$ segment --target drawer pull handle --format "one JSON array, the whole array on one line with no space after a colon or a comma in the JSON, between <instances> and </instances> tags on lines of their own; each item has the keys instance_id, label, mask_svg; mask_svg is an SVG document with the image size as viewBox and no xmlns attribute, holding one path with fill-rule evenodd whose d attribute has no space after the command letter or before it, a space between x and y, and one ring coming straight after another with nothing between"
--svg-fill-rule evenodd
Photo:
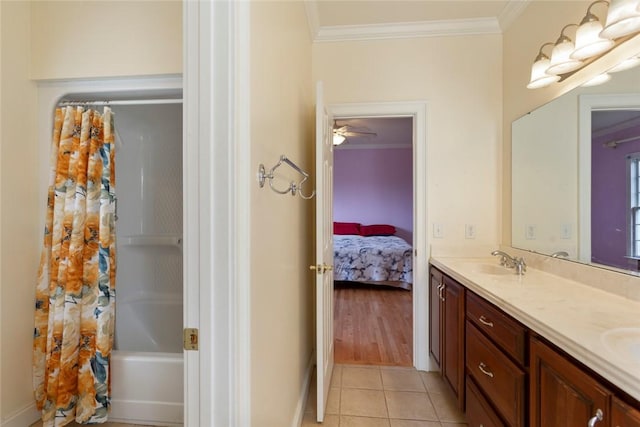
<instances>
[{"instance_id":1,"label":"drawer pull handle","mask_svg":"<svg viewBox=\"0 0 640 427\"><path fill-rule=\"evenodd\" d=\"M483 362L481 362L478 367L482 373L492 378L494 377L494 375L487 367Z\"/></svg>"},{"instance_id":2,"label":"drawer pull handle","mask_svg":"<svg viewBox=\"0 0 640 427\"><path fill-rule=\"evenodd\" d=\"M598 421L602 421L603 419L603 412L601 409L597 409L596 413L588 422L588 427L594 427Z\"/></svg>"},{"instance_id":3,"label":"drawer pull handle","mask_svg":"<svg viewBox=\"0 0 640 427\"><path fill-rule=\"evenodd\" d=\"M482 315L483 316L480 316L478 320L484 325L489 327L493 327L494 326L493 322L492 322L488 320Z\"/></svg>"}]
</instances>

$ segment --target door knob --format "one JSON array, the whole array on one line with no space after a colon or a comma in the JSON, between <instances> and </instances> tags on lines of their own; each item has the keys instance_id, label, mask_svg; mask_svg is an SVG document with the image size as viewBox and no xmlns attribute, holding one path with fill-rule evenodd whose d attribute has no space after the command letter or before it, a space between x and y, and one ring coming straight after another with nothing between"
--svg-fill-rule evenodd
<instances>
[{"instance_id":1,"label":"door knob","mask_svg":"<svg viewBox=\"0 0 640 427\"><path fill-rule=\"evenodd\" d=\"M320 264L316 265L310 265L309 268L310 270L318 272L316 273L318 274L322 274L327 271L330 271L334 268L330 265L324 264L321 265Z\"/></svg>"}]
</instances>

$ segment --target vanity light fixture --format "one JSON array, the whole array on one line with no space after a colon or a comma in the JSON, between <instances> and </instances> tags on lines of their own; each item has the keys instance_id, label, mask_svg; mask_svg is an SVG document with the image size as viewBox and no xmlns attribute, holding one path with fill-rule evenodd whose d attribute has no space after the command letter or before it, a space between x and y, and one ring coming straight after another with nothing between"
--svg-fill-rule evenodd
<instances>
[{"instance_id":1,"label":"vanity light fixture","mask_svg":"<svg viewBox=\"0 0 640 427\"><path fill-rule=\"evenodd\" d=\"M640 0L596 0L590 4L585 15L580 24L569 24L564 26L552 50L550 58L542 52L543 48L552 43L546 43L542 45L531 69L531 78L527 88L532 89L541 88L562 80L591 62L597 59L606 52L631 37L640 33ZM607 15L604 28L600 31L602 26L597 16L592 12L592 8L598 4L608 5ZM614 66L609 72L621 71L629 68L640 63L640 56ZM568 28L576 25L576 44L564 33ZM596 81L607 77L595 77ZM591 81L584 84L589 85Z\"/></svg>"},{"instance_id":2,"label":"vanity light fixture","mask_svg":"<svg viewBox=\"0 0 640 427\"><path fill-rule=\"evenodd\" d=\"M342 144L346 139L347 138L342 135L338 134L334 132L333 135L333 145L336 146Z\"/></svg>"},{"instance_id":3,"label":"vanity light fixture","mask_svg":"<svg viewBox=\"0 0 640 427\"><path fill-rule=\"evenodd\" d=\"M530 81L526 88L532 89L544 87L560 80L560 76L548 74L547 71L550 61L548 56L542 50L547 46L552 46L555 44L549 42L542 45L532 67Z\"/></svg>"},{"instance_id":4,"label":"vanity light fixture","mask_svg":"<svg viewBox=\"0 0 640 427\"><path fill-rule=\"evenodd\" d=\"M640 56L634 56L632 57L627 59L621 62L617 65L607 71L609 73L613 73L622 71L630 69L639 65L640 65Z\"/></svg>"},{"instance_id":5,"label":"vanity light fixture","mask_svg":"<svg viewBox=\"0 0 640 427\"><path fill-rule=\"evenodd\" d=\"M604 28L600 34L601 37L612 39L618 38L640 31L640 10L638 10L640 4L640 0L611 0Z\"/></svg>"},{"instance_id":6,"label":"vanity light fixture","mask_svg":"<svg viewBox=\"0 0 640 427\"><path fill-rule=\"evenodd\" d=\"M587 87L596 86L607 82L611 79L611 75L607 73L603 73L589 80L581 85L583 87Z\"/></svg>"},{"instance_id":7,"label":"vanity light fixture","mask_svg":"<svg viewBox=\"0 0 640 427\"><path fill-rule=\"evenodd\" d=\"M576 32L575 41L575 49L569 56L574 59L583 60L601 54L609 50L614 46L615 42L608 38L604 38L600 36L603 27L598 17L591 12L592 7L599 4L610 4L605 0L597 0L590 5Z\"/></svg>"},{"instance_id":8,"label":"vanity light fixture","mask_svg":"<svg viewBox=\"0 0 640 427\"><path fill-rule=\"evenodd\" d=\"M560 35L555 44L551 55L549 67L547 70L547 74L553 74L558 75L570 72L576 70L582 66L582 60L572 58L571 55L575 49L575 46L572 40L565 34L565 30L570 27L579 26L576 24L567 24L561 31Z\"/></svg>"}]
</instances>

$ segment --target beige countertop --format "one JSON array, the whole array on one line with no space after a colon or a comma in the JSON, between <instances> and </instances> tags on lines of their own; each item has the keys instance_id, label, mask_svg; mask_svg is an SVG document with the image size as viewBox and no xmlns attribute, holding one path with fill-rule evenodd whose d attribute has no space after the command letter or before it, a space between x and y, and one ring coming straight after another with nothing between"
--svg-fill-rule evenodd
<instances>
[{"instance_id":1,"label":"beige countertop","mask_svg":"<svg viewBox=\"0 0 640 427\"><path fill-rule=\"evenodd\" d=\"M485 298L595 371L640 402L640 302L636 301L530 267L523 276L517 276L513 270L500 266L496 257L486 258L462 258L432 257L430 262L477 294Z\"/></svg>"}]
</instances>

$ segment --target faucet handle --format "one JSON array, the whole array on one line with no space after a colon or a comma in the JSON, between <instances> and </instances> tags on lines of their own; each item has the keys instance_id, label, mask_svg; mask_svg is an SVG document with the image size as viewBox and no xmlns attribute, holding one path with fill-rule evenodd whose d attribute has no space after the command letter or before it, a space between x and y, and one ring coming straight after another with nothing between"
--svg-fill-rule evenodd
<instances>
[{"instance_id":1,"label":"faucet handle","mask_svg":"<svg viewBox=\"0 0 640 427\"><path fill-rule=\"evenodd\" d=\"M525 273L523 272L526 272L526 263L523 257L519 257L521 258L516 259L515 265L517 273L517 274L521 275Z\"/></svg>"}]
</instances>

